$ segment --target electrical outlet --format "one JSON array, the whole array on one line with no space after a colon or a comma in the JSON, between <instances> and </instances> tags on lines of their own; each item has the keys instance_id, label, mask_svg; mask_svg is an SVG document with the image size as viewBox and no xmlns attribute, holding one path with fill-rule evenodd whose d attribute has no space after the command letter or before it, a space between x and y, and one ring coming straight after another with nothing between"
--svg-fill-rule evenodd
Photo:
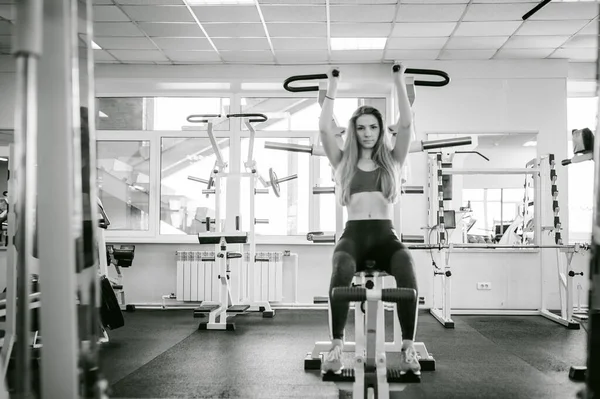
<instances>
[{"instance_id":1,"label":"electrical outlet","mask_svg":"<svg viewBox=\"0 0 600 399\"><path fill-rule=\"evenodd\" d=\"M491 283L489 282L478 282L477 285L477 289L480 290L491 290Z\"/></svg>"}]
</instances>

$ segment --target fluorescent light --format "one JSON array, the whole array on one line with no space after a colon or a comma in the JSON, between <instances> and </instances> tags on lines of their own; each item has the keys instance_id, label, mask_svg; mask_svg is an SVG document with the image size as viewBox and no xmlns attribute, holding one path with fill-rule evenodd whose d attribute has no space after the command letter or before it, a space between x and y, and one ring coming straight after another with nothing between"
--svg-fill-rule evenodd
<instances>
[{"instance_id":1,"label":"fluorescent light","mask_svg":"<svg viewBox=\"0 0 600 399\"><path fill-rule=\"evenodd\" d=\"M92 49L102 49L98 44L93 41L92 42Z\"/></svg>"},{"instance_id":2,"label":"fluorescent light","mask_svg":"<svg viewBox=\"0 0 600 399\"><path fill-rule=\"evenodd\" d=\"M371 50L384 49L387 39L388 38L331 38L331 50Z\"/></svg>"},{"instance_id":3,"label":"fluorescent light","mask_svg":"<svg viewBox=\"0 0 600 399\"><path fill-rule=\"evenodd\" d=\"M524 142L523 146L528 147L538 146L537 145L537 141L529 141L525 143Z\"/></svg>"},{"instance_id":4,"label":"fluorescent light","mask_svg":"<svg viewBox=\"0 0 600 399\"><path fill-rule=\"evenodd\" d=\"M255 4L255 0L187 0L188 5L242 5Z\"/></svg>"},{"instance_id":5,"label":"fluorescent light","mask_svg":"<svg viewBox=\"0 0 600 399\"><path fill-rule=\"evenodd\" d=\"M241 90L282 90L283 88L283 84L281 83L266 83L252 82L248 82L246 83L242 83L241 86Z\"/></svg>"}]
</instances>

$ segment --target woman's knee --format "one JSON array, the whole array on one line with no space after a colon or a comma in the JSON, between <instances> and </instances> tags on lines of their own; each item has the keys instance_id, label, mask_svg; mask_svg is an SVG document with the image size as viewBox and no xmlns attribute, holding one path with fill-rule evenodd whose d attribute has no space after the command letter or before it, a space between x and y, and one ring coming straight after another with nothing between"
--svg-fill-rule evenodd
<instances>
[{"instance_id":1,"label":"woman's knee","mask_svg":"<svg viewBox=\"0 0 600 399\"><path fill-rule=\"evenodd\" d=\"M347 286L351 284L353 278L356 270L356 261L352 255L346 252L340 251L335 251L333 257L333 266L331 282L331 287L343 286Z\"/></svg>"}]
</instances>

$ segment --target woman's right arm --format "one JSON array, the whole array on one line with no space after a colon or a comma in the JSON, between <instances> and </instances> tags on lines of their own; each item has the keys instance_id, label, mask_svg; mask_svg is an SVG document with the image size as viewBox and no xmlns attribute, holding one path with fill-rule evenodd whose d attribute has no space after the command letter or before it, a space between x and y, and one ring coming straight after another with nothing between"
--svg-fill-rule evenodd
<instances>
[{"instance_id":1,"label":"woman's right arm","mask_svg":"<svg viewBox=\"0 0 600 399\"><path fill-rule=\"evenodd\" d=\"M319 120L320 137L325 152L334 170L338 165L342 158L342 151L338 145L333 124L333 105L337 92L337 88L339 77L333 77L333 69L328 72L328 86L327 93L324 99Z\"/></svg>"}]
</instances>

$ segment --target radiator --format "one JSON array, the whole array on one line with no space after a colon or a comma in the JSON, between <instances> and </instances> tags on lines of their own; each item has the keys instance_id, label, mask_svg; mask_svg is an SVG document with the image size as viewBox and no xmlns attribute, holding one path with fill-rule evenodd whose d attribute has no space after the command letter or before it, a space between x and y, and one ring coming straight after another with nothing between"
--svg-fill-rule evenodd
<instances>
[{"instance_id":1,"label":"radiator","mask_svg":"<svg viewBox=\"0 0 600 399\"><path fill-rule=\"evenodd\" d=\"M283 295L283 252L256 252L256 261L254 265L254 277L249 279L250 265L250 252L245 252L243 259L230 259L230 280L231 294L234 302L240 302L246 298L253 302L260 301L281 302ZM178 301L218 301L220 292L219 269L214 259L215 255L214 251L177 251L177 283L176 296ZM250 294L250 286L253 282L254 286L254 299L248 298Z\"/></svg>"}]
</instances>

